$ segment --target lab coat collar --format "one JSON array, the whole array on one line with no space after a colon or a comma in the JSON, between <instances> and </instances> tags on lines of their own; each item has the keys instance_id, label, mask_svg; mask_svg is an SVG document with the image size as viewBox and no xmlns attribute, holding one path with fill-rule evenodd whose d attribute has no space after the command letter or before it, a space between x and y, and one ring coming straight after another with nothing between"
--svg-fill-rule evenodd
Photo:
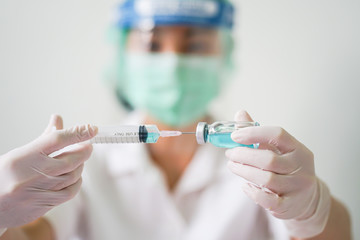
<instances>
[{"instance_id":1,"label":"lab coat collar","mask_svg":"<svg viewBox=\"0 0 360 240\"><path fill-rule=\"evenodd\" d=\"M219 149L211 145L206 145L204 146L200 146L191 162L190 162L175 188L173 193L175 197L180 197L192 192L200 191L213 182L221 171L225 166L225 160L222 149ZM109 172L115 178L123 177L130 174L144 173L146 171L153 171L155 168L160 174L162 173L156 164L153 163L147 151L145 144L132 144L130 145L124 145L120 147L113 148L108 152L109 156L106 158Z\"/></svg>"},{"instance_id":2,"label":"lab coat collar","mask_svg":"<svg viewBox=\"0 0 360 240\"><path fill-rule=\"evenodd\" d=\"M134 173L139 171L143 171L146 165L148 165L149 157L147 153L146 146L145 144L133 143L135 144L127 144L109 145L107 151L106 158L107 164L110 174L114 177L119 177L123 175ZM133 125L142 124L145 118L145 114L138 111L134 111L120 124L125 125Z\"/></svg>"},{"instance_id":3,"label":"lab coat collar","mask_svg":"<svg viewBox=\"0 0 360 240\"><path fill-rule=\"evenodd\" d=\"M149 157L146 148L145 144L128 144L124 145L111 148L106 159L109 172L114 177L120 177L125 175L139 172L143 172L149 164Z\"/></svg>"},{"instance_id":4,"label":"lab coat collar","mask_svg":"<svg viewBox=\"0 0 360 240\"><path fill-rule=\"evenodd\" d=\"M210 144L205 145L200 145L192 160L183 174L174 192L174 196L179 196L196 191L200 191L210 184L215 181L224 166L224 153L223 149L216 148Z\"/></svg>"}]
</instances>

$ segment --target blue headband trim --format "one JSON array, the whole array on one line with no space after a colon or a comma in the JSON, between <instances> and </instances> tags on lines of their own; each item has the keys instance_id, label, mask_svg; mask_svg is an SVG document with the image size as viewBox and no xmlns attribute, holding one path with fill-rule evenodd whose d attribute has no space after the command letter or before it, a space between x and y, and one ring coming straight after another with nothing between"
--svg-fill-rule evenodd
<instances>
[{"instance_id":1,"label":"blue headband trim","mask_svg":"<svg viewBox=\"0 0 360 240\"><path fill-rule=\"evenodd\" d=\"M116 23L119 28L148 27L153 27L157 25L195 25L207 27L215 27L231 29L233 26L233 22L234 8L230 3L217 0L204 0L200 1L188 0L127 0L118 7L116 14Z\"/></svg>"}]
</instances>

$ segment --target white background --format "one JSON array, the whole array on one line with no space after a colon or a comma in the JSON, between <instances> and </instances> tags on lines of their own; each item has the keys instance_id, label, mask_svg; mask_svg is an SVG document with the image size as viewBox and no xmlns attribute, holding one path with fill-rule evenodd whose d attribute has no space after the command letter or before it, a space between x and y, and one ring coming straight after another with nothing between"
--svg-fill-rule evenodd
<instances>
[{"instance_id":1,"label":"white background","mask_svg":"<svg viewBox=\"0 0 360 240\"><path fill-rule=\"evenodd\" d=\"M317 174L328 183L333 194L347 204L351 212L355 239L360 239L360 158L360 93L360 13L360 1L356 0L244 0L236 2L239 7L236 28L236 67L238 71L231 85L227 88L214 109L222 120L231 119L237 109L246 109L263 125L280 125L311 149L315 153ZM103 76L109 53L105 35L110 10L116 0L39 1L0 0L0 154L28 142L40 134L46 125L50 113L60 113L64 118L66 127L82 123L106 124L120 122L125 112L119 108L111 91L104 83Z\"/></svg>"}]
</instances>

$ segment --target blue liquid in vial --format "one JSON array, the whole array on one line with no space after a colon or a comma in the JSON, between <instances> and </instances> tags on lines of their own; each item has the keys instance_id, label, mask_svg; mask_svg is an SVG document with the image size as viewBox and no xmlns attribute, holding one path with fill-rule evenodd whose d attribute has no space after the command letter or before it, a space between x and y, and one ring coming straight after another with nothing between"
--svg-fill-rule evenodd
<instances>
[{"instance_id":1,"label":"blue liquid in vial","mask_svg":"<svg viewBox=\"0 0 360 240\"><path fill-rule=\"evenodd\" d=\"M225 132L223 133L216 133L208 134L207 137L207 141L213 144L214 146L224 148L247 147L250 148L258 148L258 144L254 144L248 145L242 144L235 142L231 139L231 132Z\"/></svg>"}]
</instances>

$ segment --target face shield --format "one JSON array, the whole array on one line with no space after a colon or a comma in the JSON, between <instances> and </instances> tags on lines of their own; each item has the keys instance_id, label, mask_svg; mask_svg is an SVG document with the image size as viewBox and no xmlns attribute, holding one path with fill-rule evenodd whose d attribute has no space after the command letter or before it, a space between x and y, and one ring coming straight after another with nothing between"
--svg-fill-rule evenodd
<instances>
[{"instance_id":1,"label":"face shield","mask_svg":"<svg viewBox=\"0 0 360 240\"><path fill-rule=\"evenodd\" d=\"M230 55L232 48L232 40L230 33L234 11L232 5L225 1L205 0L129 0L121 4L117 10L115 21L118 35L118 60L116 65L117 77L117 93L121 101L129 103L133 107L144 110L150 114L153 118L171 126L182 126L188 124L204 115L210 102L218 93L221 85L220 80L224 75L224 69L228 70L230 65Z\"/></svg>"},{"instance_id":2,"label":"face shield","mask_svg":"<svg viewBox=\"0 0 360 240\"><path fill-rule=\"evenodd\" d=\"M233 23L234 8L230 3L225 0L126 0L115 9L113 16L112 38L116 44L118 56L129 50L137 52L150 53L175 52L180 54L201 55L209 56L214 55L221 55L226 68L230 70L232 66L231 54L233 49L233 40L231 34ZM124 60L119 57L119 61Z\"/></svg>"},{"instance_id":3,"label":"face shield","mask_svg":"<svg viewBox=\"0 0 360 240\"><path fill-rule=\"evenodd\" d=\"M185 25L207 27L224 28L231 29L233 25L233 16L234 10L232 5L226 1L218 0L128 0L119 6L115 20L116 23L119 28L145 28L149 29L155 26L168 25Z\"/></svg>"}]
</instances>

